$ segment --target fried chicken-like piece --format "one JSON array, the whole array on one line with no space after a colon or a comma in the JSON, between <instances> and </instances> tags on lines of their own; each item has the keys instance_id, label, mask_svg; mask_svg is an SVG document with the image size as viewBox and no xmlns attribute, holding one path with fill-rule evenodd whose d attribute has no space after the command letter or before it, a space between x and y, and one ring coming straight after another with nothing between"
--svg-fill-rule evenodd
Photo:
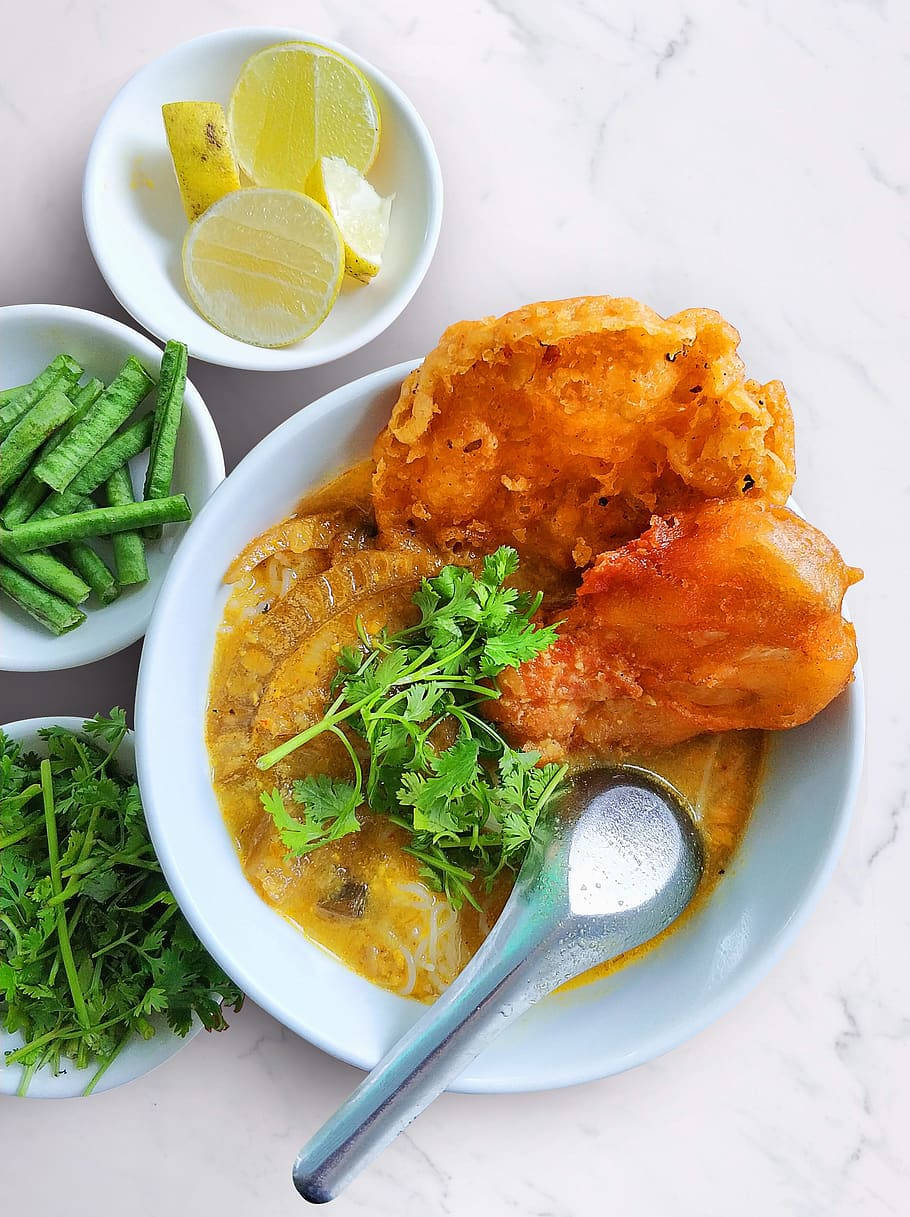
<instances>
[{"instance_id":1,"label":"fried chicken-like piece","mask_svg":"<svg viewBox=\"0 0 910 1217\"><path fill-rule=\"evenodd\" d=\"M748 379L737 351L740 336L716 311L691 309L666 319L632 299L588 297L530 305L500 318L458 323L445 331L437 347L405 381L390 421L375 445L374 501L380 533L389 544L423 542L458 560L512 543L527 561L565 572L587 566L595 555L640 535L654 513L665 515L693 507L707 499L739 497L753 485L770 501L786 503L794 478L792 415L780 381L762 385Z\"/></svg>"},{"instance_id":2,"label":"fried chicken-like piece","mask_svg":"<svg viewBox=\"0 0 910 1217\"><path fill-rule=\"evenodd\" d=\"M835 546L820 532L787 508L749 498L709 504L673 519L655 518L643 536L619 549L601 555L583 579L577 601L565 616L558 641L534 660L499 677L504 696L487 709L516 740L555 758L573 746L607 749L646 749L666 746L701 733L743 728L777 729L798 726L822 710L849 683L857 655L854 628L840 615L844 593L863 573L845 565Z\"/></svg>"}]
</instances>

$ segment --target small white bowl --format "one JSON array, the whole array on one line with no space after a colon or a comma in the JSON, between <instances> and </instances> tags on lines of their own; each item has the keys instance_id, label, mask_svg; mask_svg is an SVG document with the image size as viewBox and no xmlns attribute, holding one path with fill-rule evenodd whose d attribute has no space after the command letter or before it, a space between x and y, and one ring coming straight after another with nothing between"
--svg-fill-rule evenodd
<instances>
[{"instance_id":1,"label":"small white bowl","mask_svg":"<svg viewBox=\"0 0 910 1217\"><path fill-rule=\"evenodd\" d=\"M143 1076L172 1057L201 1030L201 1024L195 1023L186 1037L178 1037L164 1025L151 1040L134 1039L125 1047L99 1081L92 1094L110 1090ZM81 1096L97 1070L97 1064L80 1071L70 1062L64 1062L64 1071L56 1075L47 1066L35 1072L24 1098L72 1098ZM57 725L77 732L81 729L84 719L63 716L55 718L35 718L11 723L0 728L5 734L41 756L47 755L46 743L38 734L41 729ZM22 1045L21 1034L11 1035L0 1029L0 1095L15 1095L22 1079L23 1069L17 1063L6 1067L4 1053ZM135 765L134 735L131 730L126 736L118 754L119 765L125 772L132 772Z\"/></svg>"},{"instance_id":2,"label":"small white bowl","mask_svg":"<svg viewBox=\"0 0 910 1217\"><path fill-rule=\"evenodd\" d=\"M148 543L147 552L150 579L146 584L124 589L114 603L103 607L92 597L83 607L88 620L74 630L57 638L5 597L0 595L0 671L46 671L80 666L116 653L143 636L165 571L186 525L168 525L159 541ZM85 367L87 374L109 382L129 355L135 355L156 379L162 351L154 342L110 318L81 309L52 305L19 305L0 308L0 358L5 386L28 382L62 351L72 355ZM174 493L185 493L195 513L224 478L224 460L216 428L199 393L188 381L174 468ZM134 486L141 488L148 461L144 452L131 463Z\"/></svg>"},{"instance_id":3,"label":"small white bowl","mask_svg":"<svg viewBox=\"0 0 910 1217\"><path fill-rule=\"evenodd\" d=\"M384 331L406 307L428 270L439 236L443 203L442 177L431 137L412 103L393 82L349 48L297 29L257 27L223 30L186 42L144 67L119 91L98 128L87 160L83 189L83 215L88 241L103 277L124 308L145 328L160 337L179 336L196 357L218 365L254 370L295 370L324 364L358 349ZM161 118L161 105L175 100L214 100L226 105L242 64L257 50L286 41L314 41L339 52L364 71L376 93L381 107L382 135L379 155L367 177L382 195L394 194L390 232L380 274L366 287L347 280L329 317L310 337L289 347L266 350L221 334L194 309L186 292L181 260L182 244L188 225L181 203Z\"/></svg>"},{"instance_id":4,"label":"small white bowl","mask_svg":"<svg viewBox=\"0 0 910 1217\"><path fill-rule=\"evenodd\" d=\"M312 943L261 899L243 874L214 795L203 733L212 648L226 597L222 573L248 539L289 513L305 493L369 453L412 363L379 372L339 389L292 417L260 443L223 483L189 530L162 590L143 650L137 697L137 762L149 827L163 870L190 923L216 959L250 997L293 1030L343 1060L369 1069L418 1018L424 1007L369 984ZM503 1092L552 1088L606 1077L657 1056L696 1033L742 997L768 969L799 928L830 874L843 839L861 770L863 739L862 685L858 678L824 713L798 730L775 735L761 795L734 863L709 901L658 949L606 979L548 998L511 1027L472 1063L454 1088L466 1091Z\"/></svg>"}]
</instances>

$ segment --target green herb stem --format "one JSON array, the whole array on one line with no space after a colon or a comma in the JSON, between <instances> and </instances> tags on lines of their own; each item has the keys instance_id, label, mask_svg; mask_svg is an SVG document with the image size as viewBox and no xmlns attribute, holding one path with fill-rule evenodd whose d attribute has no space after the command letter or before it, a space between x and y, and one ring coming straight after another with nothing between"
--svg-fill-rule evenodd
<instances>
[{"instance_id":1,"label":"green herb stem","mask_svg":"<svg viewBox=\"0 0 910 1217\"><path fill-rule=\"evenodd\" d=\"M317 723L258 758L256 763L259 770L267 770L314 738L372 707L388 696L385 692L379 691L365 697L341 711L334 713L330 711ZM395 682L399 689L419 683L436 684L443 688L450 688L473 692L495 700L499 695L497 690L471 683L468 678L448 677L443 674L419 673Z\"/></svg>"},{"instance_id":2,"label":"green herb stem","mask_svg":"<svg viewBox=\"0 0 910 1217\"><path fill-rule=\"evenodd\" d=\"M51 762L47 759L43 759L40 766L41 784L48 845L48 855L52 886L55 895L60 895L62 888ZM62 907L57 911L56 924L62 958L79 1025L87 1029L90 1021L78 976L69 936L65 911Z\"/></svg>"},{"instance_id":3,"label":"green herb stem","mask_svg":"<svg viewBox=\"0 0 910 1217\"><path fill-rule=\"evenodd\" d=\"M128 1030L120 1040L114 1051L105 1058L85 1088L82 1093L83 1097L89 1096L95 1089L101 1079L126 1046L132 1035L132 1031Z\"/></svg>"}]
</instances>

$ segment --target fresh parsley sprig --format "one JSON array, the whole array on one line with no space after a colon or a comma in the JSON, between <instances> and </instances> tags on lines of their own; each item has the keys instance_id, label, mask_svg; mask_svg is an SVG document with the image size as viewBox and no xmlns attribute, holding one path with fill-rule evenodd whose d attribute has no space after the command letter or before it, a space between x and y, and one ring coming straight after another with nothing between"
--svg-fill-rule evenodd
<instances>
[{"instance_id":1,"label":"fresh parsley sprig","mask_svg":"<svg viewBox=\"0 0 910 1217\"><path fill-rule=\"evenodd\" d=\"M556 639L556 627L533 624L542 598L506 584L518 569L518 554L504 546L485 559L479 576L464 567L447 566L435 577L423 580L413 599L420 612L419 622L390 636L383 629L373 636L358 622L360 645L342 650L332 688L334 698L320 721L258 759L265 771L323 732L334 733L348 750L355 775L352 782L314 774L294 783L293 800L300 812L292 815L278 789L262 793L262 801L290 852L303 854L360 829L358 810L364 803L374 812L385 814L410 833L409 851L420 860L422 875L458 907L466 900L478 903L471 886L478 875L490 883L505 866L518 869L539 817L560 791L566 767L539 764L539 754L513 750L497 729L477 712L483 701L498 698L497 675L538 655ZM365 775L353 743L358 739L365 742L370 756Z\"/></svg>"},{"instance_id":2,"label":"fresh parsley sprig","mask_svg":"<svg viewBox=\"0 0 910 1217\"><path fill-rule=\"evenodd\" d=\"M195 1015L209 1030L225 1027L221 1001L238 1007L243 996L213 962L186 923L164 881L147 832L138 787L117 768L115 757L128 729L123 710L86 721L80 734L58 726L42 731L49 755L42 761L0 732L0 1021L8 1033L20 1032L25 1043L6 1055L6 1063L25 1066L19 1093L24 1093L35 1070L47 1064L57 1073L67 1058L81 1068L97 1063L89 1092L132 1036L148 1038L155 1034L153 1016L160 1015L177 1034L186 1035Z\"/></svg>"}]
</instances>

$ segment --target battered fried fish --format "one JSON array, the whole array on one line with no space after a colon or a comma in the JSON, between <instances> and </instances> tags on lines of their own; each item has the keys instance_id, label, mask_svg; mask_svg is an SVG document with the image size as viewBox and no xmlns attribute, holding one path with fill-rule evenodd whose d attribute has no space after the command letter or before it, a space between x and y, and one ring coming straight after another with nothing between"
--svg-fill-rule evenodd
<instances>
[{"instance_id":1,"label":"battered fried fish","mask_svg":"<svg viewBox=\"0 0 910 1217\"><path fill-rule=\"evenodd\" d=\"M599 557L584 577L576 603L566 614L559 640L535 660L502 675L503 698L488 709L516 740L556 757L572 747L644 749L666 746L700 733L742 728L780 729L798 726L819 712L849 683L857 655L854 629L841 615L842 596L863 574L845 564L835 547L821 532L784 507L748 498L709 504L674 519L655 518L641 538Z\"/></svg>"},{"instance_id":2,"label":"battered fried fish","mask_svg":"<svg viewBox=\"0 0 910 1217\"><path fill-rule=\"evenodd\" d=\"M377 441L373 500L384 543L426 543L456 557L489 552L502 542L517 546L525 562L536 558L562 572L588 565L595 555L640 535L654 512L665 516L711 499L738 497L754 485L772 502L786 502L794 477L792 417L783 387L777 380L763 386L747 378L736 351L740 336L717 312L691 309L666 319L634 300L594 297L530 305L500 318L454 324L416 371L405 380L389 424Z\"/></svg>"}]
</instances>

